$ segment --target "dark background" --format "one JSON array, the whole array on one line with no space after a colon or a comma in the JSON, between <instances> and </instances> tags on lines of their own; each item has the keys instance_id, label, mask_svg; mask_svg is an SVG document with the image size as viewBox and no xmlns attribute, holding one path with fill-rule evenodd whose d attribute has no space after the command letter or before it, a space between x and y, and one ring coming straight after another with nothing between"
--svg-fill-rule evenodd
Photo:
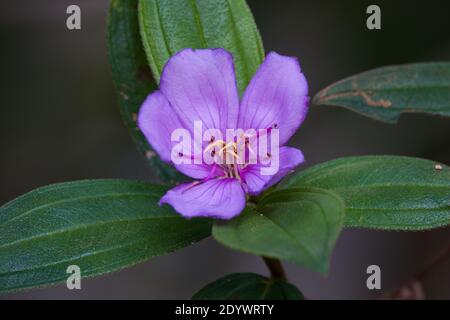
<instances>
[{"instance_id":1,"label":"dark background","mask_svg":"<svg viewBox=\"0 0 450 320\"><path fill-rule=\"evenodd\" d=\"M138 154L120 119L107 58L106 35L107 0L17 0L1 2L0 8L0 205L34 188L52 183L87 178L127 178L153 181L153 176L144 159ZM298 56L310 85L311 96L330 83L358 72L384 65L424 61L450 61L450 1L444 1L280 1L248 0L263 38L266 51L274 50L280 53ZM310 298L342 299L373 298L399 285L421 269L434 254L450 243L450 228L443 228L432 231L411 233L348 229L343 232L333 254L330 274L325 277L286 263L289 278ZM396 154L426 158L450 164L450 123L447 119L416 114L402 116L398 125L383 124L342 109L327 107L312 107L304 124L290 143L303 149L307 161L304 167L342 156L376 154ZM225 249L210 238L193 246L113 274L83 281L81 291L70 291L62 286L7 295L1 298L59 298L68 299L117 298L158 299L186 298L206 284L230 272L253 272L268 274L260 258ZM428 298L450 299L450 260L433 269L423 281ZM69 4L79 4L82 12L82 31L69 31L66 27L66 9ZM369 291L366 287L366 267L371 264L380 265L382 272L382 291ZM379 4L382 12L382 30L370 31L366 28L366 9L369 4Z\"/></svg>"}]
</instances>

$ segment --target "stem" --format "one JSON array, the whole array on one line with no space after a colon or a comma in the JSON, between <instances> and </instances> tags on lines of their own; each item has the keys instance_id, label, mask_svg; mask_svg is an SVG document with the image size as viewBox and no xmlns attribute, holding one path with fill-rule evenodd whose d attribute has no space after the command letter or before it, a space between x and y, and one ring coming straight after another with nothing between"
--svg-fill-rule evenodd
<instances>
[{"instance_id":1,"label":"stem","mask_svg":"<svg viewBox=\"0 0 450 320\"><path fill-rule=\"evenodd\" d=\"M434 268L443 262L450 257L450 245L448 247L436 254L425 267L408 281L404 283L392 291L384 295L386 299L408 299L421 300L425 299L425 294L423 289L422 282Z\"/></svg>"},{"instance_id":2,"label":"stem","mask_svg":"<svg viewBox=\"0 0 450 320\"><path fill-rule=\"evenodd\" d=\"M448 247L441 251L436 255L434 257L426 266L426 267L415 276L414 279L419 280L419 281L426 277L432 269L438 265L446 260L450 255L450 246L448 246Z\"/></svg>"},{"instance_id":3,"label":"stem","mask_svg":"<svg viewBox=\"0 0 450 320\"><path fill-rule=\"evenodd\" d=\"M285 272L281 263L278 259L271 258L267 257L262 257L271 274L271 279L276 279L287 280Z\"/></svg>"}]
</instances>

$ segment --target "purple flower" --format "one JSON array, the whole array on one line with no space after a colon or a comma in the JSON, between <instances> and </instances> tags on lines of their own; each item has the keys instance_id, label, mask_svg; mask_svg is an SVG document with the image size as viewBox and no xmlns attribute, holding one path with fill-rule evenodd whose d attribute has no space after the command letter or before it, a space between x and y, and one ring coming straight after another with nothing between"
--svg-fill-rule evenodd
<instances>
[{"instance_id":1,"label":"purple flower","mask_svg":"<svg viewBox=\"0 0 450 320\"><path fill-rule=\"evenodd\" d=\"M169 191L160 199L160 204L169 203L177 212L186 217L202 216L229 219L237 215L244 209L246 202L246 194L256 195L276 183L304 160L302 151L284 145L296 131L306 116L309 98L307 82L296 58L283 56L273 52L269 53L247 87L240 102L237 88L232 55L224 49L205 49L199 50L185 49L173 56L167 63L161 75L160 90L150 94L142 104L138 117L138 126L163 161L174 164L178 171L198 181L179 185ZM271 130L276 129L279 137L279 164L277 172L269 175L261 173L261 169L268 165L261 162L240 164L236 163L226 164L215 163L209 164L203 160L199 163L188 163L177 164L173 161L173 151L176 144L172 136L174 130L182 128L195 136L195 121L200 121L204 129L219 129L225 137L227 129L259 130L264 128L271 136ZM225 142L212 136L210 141L201 142L202 152L209 152L219 145L221 154L237 160L235 144L231 145L231 152ZM246 158L250 151L245 149ZM178 156L186 157L181 151ZM267 157L272 156L267 151Z\"/></svg>"}]
</instances>

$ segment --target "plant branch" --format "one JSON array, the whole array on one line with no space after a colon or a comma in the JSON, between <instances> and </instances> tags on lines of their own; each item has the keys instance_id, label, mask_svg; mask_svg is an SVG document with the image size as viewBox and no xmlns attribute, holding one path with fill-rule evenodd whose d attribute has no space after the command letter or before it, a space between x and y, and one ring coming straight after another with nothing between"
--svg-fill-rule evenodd
<instances>
[{"instance_id":1,"label":"plant branch","mask_svg":"<svg viewBox=\"0 0 450 320\"><path fill-rule=\"evenodd\" d=\"M414 279L421 281L422 280L429 274L431 270L435 268L438 265L443 262L448 258L450 257L450 246L448 246L448 247L443 250L442 250L436 254L433 258L425 267L425 268L415 275Z\"/></svg>"},{"instance_id":2,"label":"plant branch","mask_svg":"<svg viewBox=\"0 0 450 320\"><path fill-rule=\"evenodd\" d=\"M425 293L423 287L422 282L429 274L434 268L446 260L450 257L450 246L449 246L437 253L423 269L416 274L408 281L404 283L399 287L383 295L382 299L409 300L421 300L425 299Z\"/></svg>"},{"instance_id":3,"label":"plant branch","mask_svg":"<svg viewBox=\"0 0 450 320\"><path fill-rule=\"evenodd\" d=\"M271 274L271 278L276 279L287 280L285 272L283 267L280 261L277 259L266 257L262 257Z\"/></svg>"}]
</instances>

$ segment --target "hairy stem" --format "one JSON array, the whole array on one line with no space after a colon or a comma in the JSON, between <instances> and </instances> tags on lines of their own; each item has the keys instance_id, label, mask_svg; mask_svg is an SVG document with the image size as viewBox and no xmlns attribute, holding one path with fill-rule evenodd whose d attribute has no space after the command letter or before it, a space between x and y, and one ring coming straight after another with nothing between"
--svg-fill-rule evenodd
<instances>
[{"instance_id":1,"label":"hairy stem","mask_svg":"<svg viewBox=\"0 0 450 320\"><path fill-rule=\"evenodd\" d=\"M271 278L276 279L287 280L285 272L283 267L280 261L277 259L266 257L262 257L271 274Z\"/></svg>"}]
</instances>

